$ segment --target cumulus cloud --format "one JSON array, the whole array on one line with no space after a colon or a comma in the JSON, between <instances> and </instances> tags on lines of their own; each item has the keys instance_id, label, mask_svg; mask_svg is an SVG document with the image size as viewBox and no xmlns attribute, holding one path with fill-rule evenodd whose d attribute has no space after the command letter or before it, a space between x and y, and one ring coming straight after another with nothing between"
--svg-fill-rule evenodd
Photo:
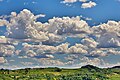
<instances>
[{"instance_id":1,"label":"cumulus cloud","mask_svg":"<svg viewBox=\"0 0 120 80\"><path fill-rule=\"evenodd\" d=\"M120 55L120 51L115 49L108 49L108 52L109 54Z\"/></svg>"},{"instance_id":2,"label":"cumulus cloud","mask_svg":"<svg viewBox=\"0 0 120 80\"><path fill-rule=\"evenodd\" d=\"M46 34L48 34L41 31L39 31L35 28L36 26L35 22L36 24L36 19L42 16L40 15L36 15L36 16L28 10L26 9L25 9L18 14L14 12L11 13L11 15L9 23L7 26L7 31L8 37L17 39L21 39L32 38L41 39L42 36L43 41L45 39L46 41L47 38Z\"/></svg>"},{"instance_id":3,"label":"cumulus cloud","mask_svg":"<svg viewBox=\"0 0 120 80\"><path fill-rule=\"evenodd\" d=\"M97 48L91 51L87 54L85 55L88 57L94 57L92 58L100 57L104 57L108 56L112 54L113 55L120 55L120 52L118 48Z\"/></svg>"},{"instance_id":4,"label":"cumulus cloud","mask_svg":"<svg viewBox=\"0 0 120 80\"><path fill-rule=\"evenodd\" d=\"M60 35L65 34L72 34L70 33L75 34L86 33L90 33L89 27L87 23L85 23L87 22L82 20L81 21L80 16L76 16L76 17L69 18L71 17L56 18L55 17L52 19L48 20L49 22L50 27L48 27L47 31L51 32L55 32Z\"/></svg>"},{"instance_id":5,"label":"cumulus cloud","mask_svg":"<svg viewBox=\"0 0 120 80\"><path fill-rule=\"evenodd\" d=\"M88 38L90 37L82 39L82 41L80 42L84 43L82 44L88 46L90 48L97 48L95 47L99 44L92 38Z\"/></svg>"},{"instance_id":6,"label":"cumulus cloud","mask_svg":"<svg viewBox=\"0 0 120 80\"><path fill-rule=\"evenodd\" d=\"M118 51L113 48L113 50L110 48L104 48L105 47L101 48L97 48L98 44L94 39L90 38L86 38L82 39L82 44L76 44L72 46L69 47L70 44L68 43L63 43L59 45L55 46L43 45L33 45L27 44L27 43L22 46L24 46L23 51L26 51L23 53L27 53L27 55L30 49L30 55L32 55L31 57L39 56L45 54L53 54L57 53L72 54L80 54L84 55L88 57L103 57L107 56L111 54L119 54L119 51ZM110 51L109 49L110 49L112 50Z\"/></svg>"},{"instance_id":7,"label":"cumulus cloud","mask_svg":"<svg viewBox=\"0 0 120 80\"><path fill-rule=\"evenodd\" d=\"M98 47L119 47L120 45L120 40L118 36L114 33L105 33L101 35L98 39L98 43L99 43Z\"/></svg>"},{"instance_id":8,"label":"cumulus cloud","mask_svg":"<svg viewBox=\"0 0 120 80\"><path fill-rule=\"evenodd\" d=\"M65 57L66 60L71 61L72 61L79 58L79 56L77 56L74 54L75 55L71 54L73 55L67 55L69 56Z\"/></svg>"},{"instance_id":9,"label":"cumulus cloud","mask_svg":"<svg viewBox=\"0 0 120 80\"><path fill-rule=\"evenodd\" d=\"M7 43L7 38L4 36L0 36L0 43Z\"/></svg>"},{"instance_id":10,"label":"cumulus cloud","mask_svg":"<svg viewBox=\"0 0 120 80\"><path fill-rule=\"evenodd\" d=\"M0 64L2 64L6 62L7 61L3 58L5 57L0 57Z\"/></svg>"},{"instance_id":11,"label":"cumulus cloud","mask_svg":"<svg viewBox=\"0 0 120 80\"><path fill-rule=\"evenodd\" d=\"M97 26L92 27L93 35L95 35L97 39L98 44L99 43L98 47L119 47L120 45L120 41L119 37L120 33L119 29L120 27L120 23L115 21L109 21L106 23L104 23Z\"/></svg>"},{"instance_id":12,"label":"cumulus cloud","mask_svg":"<svg viewBox=\"0 0 120 80\"><path fill-rule=\"evenodd\" d=\"M64 38L64 37L60 35L69 34L86 34L92 32L88 29L90 28L86 22L86 21L80 19L80 16L74 17L65 17L61 18L55 17L53 19L49 19L48 22L49 23L45 23L37 22L36 20L37 18L44 17L44 15L34 15L33 13L26 9L25 9L18 14L15 12L11 12L11 14L9 18L10 18L10 21L6 21L8 22L5 24L4 24L4 23L4 21L1 21L3 24L1 24L1 25L6 25L7 26L7 37L17 39L33 39L41 41L49 41L54 42L54 41L58 42L63 40Z\"/></svg>"},{"instance_id":13,"label":"cumulus cloud","mask_svg":"<svg viewBox=\"0 0 120 80\"><path fill-rule=\"evenodd\" d=\"M88 56L95 57L104 57L108 55L107 52L104 51L99 49L98 49L91 51L88 55Z\"/></svg>"},{"instance_id":14,"label":"cumulus cloud","mask_svg":"<svg viewBox=\"0 0 120 80\"><path fill-rule=\"evenodd\" d=\"M31 62L21 62L22 65L27 66L32 66L34 64Z\"/></svg>"},{"instance_id":15,"label":"cumulus cloud","mask_svg":"<svg viewBox=\"0 0 120 80\"><path fill-rule=\"evenodd\" d=\"M91 1L84 3L82 3L81 8L91 8L97 5L95 2Z\"/></svg>"},{"instance_id":16,"label":"cumulus cloud","mask_svg":"<svg viewBox=\"0 0 120 80\"><path fill-rule=\"evenodd\" d=\"M4 25L8 24L8 21L3 19L0 19L0 26L4 26Z\"/></svg>"},{"instance_id":17,"label":"cumulus cloud","mask_svg":"<svg viewBox=\"0 0 120 80\"><path fill-rule=\"evenodd\" d=\"M32 50L28 50L26 53L28 57L35 57L37 54Z\"/></svg>"},{"instance_id":18,"label":"cumulus cloud","mask_svg":"<svg viewBox=\"0 0 120 80\"><path fill-rule=\"evenodd\" d=\"M41 64L43 66L64 66L64 63L59 60L54 60L43 58L42 58L38 60Z\"/></svg>"},{"instance_id":19,"label":"cumulus cloud","mask_svg":"<svg viewBox=\"0 0 120 80\"><path fill-rule=\"evenodd\" d=\"M90 65L88 64L98 66L105 65L105 62L101 59L98 58L90 59L88 57L84 57L80 59L82 62L83 63L79 65Z\"/></svg>"},{"instance_id":20,"label":"cumulus cloud","mask_svg":"<svg viewBox=\"0 0 120 80\"><path fill-rule=\"evenodd\" d=\"M5 36L0 36L0 44L5 44L14 45L18 45L19 41L19 40L12 39L8 38Z\"/></svg>"},{"instance_id":21,"label":"cumulus cloud","mask_svg":"<svg viewBox=\"0 0 120 80\"><path fill-rule=\"evenodd\" d=\"M76 54L87 54L87 50L86 49L87 47L81 44L75 44L74 46L68 47L69 45L69 43L63 43L65 44L61 44L57 46L41 45L35 45L25 44L23 50L26 51L33 50L32 52L32 54L35 49L36 51L36 53L39 54L52 53L50 54L57 53L63 53ZM30 52L31 52L32 51L30 51Z\"/></svg>"},{"instance_id":22,"label":"cumulus cloud","mask_svg":"<svg viewBox=\"0 0 120 80\"><path fill-rule=\"evenodd\" d=\"M92 29L95 35L96 33L96 35L99 34L99 35L109 32L115 32L117 35L118 37L120 34L120 29L119 31L120 26L120 22L113 21L109 21L106 23L104 23L97 26L93 26Z\"/></svg>"},{"instance_id":23,"label":"cumulus cloud","mask_svg":"<svg viewBox=\"0 0 120 80\"><path fill-rule=\"evenodd\" d=\"M40 41L56 42L60 42L60 41L64 40L65 37L61 36L67 34L85 34L90 33L89 27L87 23L86 22L86 21L81 20L79 16L75 17L66 17L60 18L54 17L53 19L49 19L48 22L49 23L45 23L37 22L36 20L37 18L44 17L44 15L34 15L33 13L26 9L25 9L18 14L15 12L11 12L11 15L9 16L10 20L5 24L3 23L5 22L1 21L3 24L0 24L2 25L4 24L5 25L7 26L7 36L8 38L19 39L32 39Z\"/></svg>"},{"instance_id":24,"label":"cumulus cloud","mask_svg":"<svg viewBox=\"0 0 120 80\"><path fill-rule=\"evenodd\" d=\"M8 45L0 44L0 55L1 57L6 56L12 56L14 54L15 48L14 46L10 45Z\"/></svg>"},{"instance_id":25,"label":"cumulus cloud","mask_svg":"<svg viewBox=\"0 0 120 80\"><path fill-rule=\"evenodd\" d=\"M10 16L10 21L3 20L3 21L1 20L2 25L4 25L4 22L6 23L5 25L7 25L7 33L9 38L17 39L32 40L36 40L48 43L55 42L59 42L64 40L66 36L74 35L75 36L76 34L78 38L78 35L83 35L83 37L87 37L84 34L90 35L89 34L95 35L97 37L97 41L93 40L92 37L83 39L82 42L85 45L90 47L94 47L95 48L99 43L99 46L103 47L112 46L119 46L119 22L112 21L108 21L108 23L104 24L106 23L96 26L95 26L91 28L89 26L86 22L87 21L81 20L79 16L75 17L65 17L61 18L55 17L53 19L49 19L48 22L49 23L45 23L37 22L36 19L40 17L44 17L46 15L34 15L33 13L26 9L25 9L18 14L16 12L12 12ZM1 38L1 42L4 41L6 41L5 38ZM114 31L114 35L112 34ZM18 44L14 43L12 44L16 44L16 45ZM105 37L108 36L110 37ZM105 45L104 43L105 41Z\"/></svg>"},{"instance_id":26,"label":"cumulus cloud","mask_svg":"<svg viewBox=\"0 0 120 80\"><path fill-rule=\"evenodd\" d=\"M75 44L75 45L70 47L69 50L70 53L76 53L87 54L88 53L86 49L85 48L87 47L81 44Z\"/></svg>"}]
</instances>

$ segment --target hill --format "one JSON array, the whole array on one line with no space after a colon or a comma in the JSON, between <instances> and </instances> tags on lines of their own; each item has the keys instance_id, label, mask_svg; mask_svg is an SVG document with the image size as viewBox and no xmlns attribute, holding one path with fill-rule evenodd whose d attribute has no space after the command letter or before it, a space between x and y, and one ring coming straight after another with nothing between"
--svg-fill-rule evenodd
<instances>
[{"instance_id":1,"label":"hill","mask_svg":"<svg viewBox=\"0 0 120 80\"><path fill-rule=\"evenodd\" d=\"M117 68L120 69L120 66L116 66L112 67L113 69Z\"/></svg>"},{"instance_id":2,"label":"hill","mask_svg":"<svg viewBox=\"0 0 120 80\"><path fill-rule=\"evenodd\" d=\"M111 68L106 68L102 69L95 66L89 65L85 65L87 66L84 66L78 69L63 69L55 67L51 68L28 68L24 69L14 70L1 69L0 72L0 80L120 80L120 70L119 66L118 66Z\"/></svg>"}]
</instances>

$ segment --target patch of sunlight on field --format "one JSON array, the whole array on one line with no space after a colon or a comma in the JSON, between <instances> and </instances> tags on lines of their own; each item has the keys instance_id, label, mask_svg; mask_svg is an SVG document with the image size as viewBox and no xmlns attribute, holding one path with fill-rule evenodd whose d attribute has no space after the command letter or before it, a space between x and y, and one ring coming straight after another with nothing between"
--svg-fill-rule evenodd
<instances>
[{"instance_id":1,"label":"patch of sunlight on field","mask_svg":"<svg viewBox=\"0 0 120 80\"><path fill-rule=\"evenodd\" d=\"M56 76L58 76L62 74L59 72L46 72L52 74Z\"/></svg>"},{"instance_id":2,"label":"patch of sunlight on field","mask_svg":"<svg viewBox=\"0 0 120 80\"><path fill-rule=\"evenodd\" d=\"M46 79L40 79L43 80L48 80Z\"/></svg>"},{"instance_id":3,"label":"patch of sunlight on field","mask_svg":"<svg viewBox=\"0 0 120 80\"><path fill-rule=\"evenodd\" d=\"M114 74L113 76L113 74L109 76L110 80L120 80L120 74Z\"/></svg>"}]
</instances>

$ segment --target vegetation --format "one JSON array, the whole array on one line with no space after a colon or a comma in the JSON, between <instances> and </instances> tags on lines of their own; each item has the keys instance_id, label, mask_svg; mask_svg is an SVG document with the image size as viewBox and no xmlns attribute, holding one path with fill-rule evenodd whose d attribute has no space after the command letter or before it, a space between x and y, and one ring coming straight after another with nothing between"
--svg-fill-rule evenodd
<instances>
[{"instance_id":1,"label":"vegetation","mask_svg":"<svg viewBox=\"0 0 120 80\"><path fill-rule=\"evenodd\" d=\"M120 69L119 67L107 68L102 69L94 66L88 65L86 66L84 66L78 69L65 69L55 68L57 67L53 68L36 68L32 69L30 68L15 70L9 70L1 69L0 72L0 80L120 80Z\"/></svg>"}]
</instances>

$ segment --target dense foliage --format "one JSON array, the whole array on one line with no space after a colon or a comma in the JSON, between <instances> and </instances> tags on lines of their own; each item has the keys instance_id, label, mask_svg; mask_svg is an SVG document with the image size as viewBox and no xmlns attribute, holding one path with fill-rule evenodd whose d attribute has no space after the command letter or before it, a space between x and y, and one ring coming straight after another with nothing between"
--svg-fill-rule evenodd
<instances>
[{"instance_id":1,"label":"dense foliage","mask_svg":"<svg viewBox=\"0 0 120 80\"><path fill-rule=\"evenodd\" d=\"M112 68L101 69L94 66L88 65L86 66L84 66L78 69L65 69L55 68L57 67L53 68L38 68L30 69L30 68L15 70L9 70L1 69L0 72L0 80L120 80L120 68L117 67L116 69L116 67Z\"/></svg>"}]
</instances>

